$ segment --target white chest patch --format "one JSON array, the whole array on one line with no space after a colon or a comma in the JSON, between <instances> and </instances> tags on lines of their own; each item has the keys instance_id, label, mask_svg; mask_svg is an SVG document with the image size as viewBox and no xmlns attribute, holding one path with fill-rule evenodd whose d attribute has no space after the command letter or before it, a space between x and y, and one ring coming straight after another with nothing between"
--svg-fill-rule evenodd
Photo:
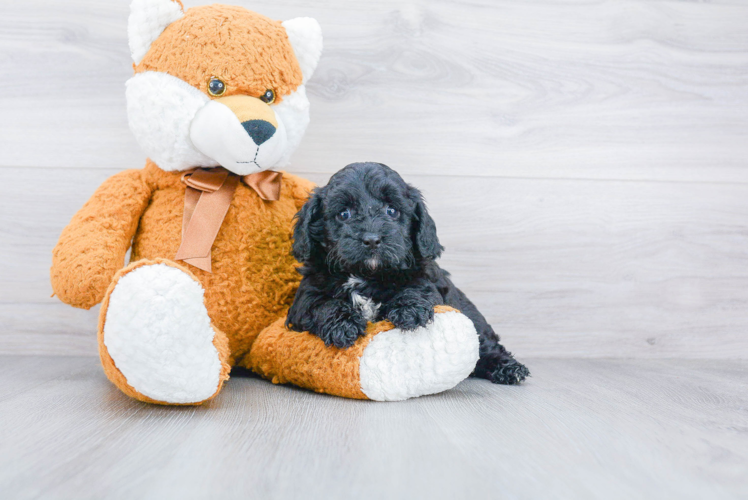
<instances>
[{"instance_id":1,"label":"white chest patch","mask_svg":"<svg viewBox=\"0 0 748 500\"><path fill-rule=\"evenodd\" d=\"M381 304L375 302L370 298L360 295L356 292L351 292L351 300L354 307L359 310L364 318L368 321L374 321L376 318Z\"/></svg>"},{"instance_id":2,"label":"white chest patch","mask_svg":"<svg viewBox=\"0 0 748 500\"><path fill-rule=\"evenodd\" d=\"M373 301L371 298L359 294L356 290L366 282L363 279L357 276L351 275L342 287L351 293L351 301L354 308L361 312L362 316L368 321L375 321L381 304Z\"/></svg>"}]
</instances>

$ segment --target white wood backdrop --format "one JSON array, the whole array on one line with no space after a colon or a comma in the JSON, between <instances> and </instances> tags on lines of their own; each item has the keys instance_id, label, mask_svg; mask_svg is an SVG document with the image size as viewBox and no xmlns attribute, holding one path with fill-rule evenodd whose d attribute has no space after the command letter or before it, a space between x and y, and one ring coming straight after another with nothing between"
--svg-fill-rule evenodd
<instances>
[{"instance_id":1,"label":"white wood backdrop","mask_svg":"<svg viewBox=\"0 0 748 500\"><path fill-rule=\"evenodd\" d=\"M277 19L306 15L319 19L325 35L325 53L309 88L313 107L311 128L293 160L296 171L320 183L350 161L376 160L389 164L425 192L447 251L442 261L518 356L748 358L748 2L428 0L338 0L232 1ZM94 354L96 311L75 310L52 299L48 276L51 250L63 226L105 178L122 169L140 167L145 159L127 128L123 83L132 74L126 38L128 0L1 0L0 17L0 353Z\"/></svg>"}]
</instances>

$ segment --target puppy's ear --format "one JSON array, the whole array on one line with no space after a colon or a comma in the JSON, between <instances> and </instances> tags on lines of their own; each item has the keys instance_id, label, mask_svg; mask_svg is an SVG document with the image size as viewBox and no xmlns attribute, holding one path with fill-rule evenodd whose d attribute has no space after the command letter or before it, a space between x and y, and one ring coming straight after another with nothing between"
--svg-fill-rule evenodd
<instances>
[{"instance_id":1,"label":"puppy's ear","mask_svg":"<svg viewBox=\"0 0 748 500\"><path fill-rule=\"evenodd\" d=\"M415 248L422 258L433 260L439 257L444 249L438 240L435 223L429 214L422 196L419 190L409 185L409 198L415 203L415 207L411 233Z\"/></svg>"},{"instance_id":2,"label":"puppy's ear","mask_svg":"<svg viewBox=\"0 0 748 500\"><path fill-rule=\"evenodd\" d=\"M322 221L322 204L324 197L324 191L320 188L316 188L312 193L310 197L295 216L296 222L293 235L294 239L292 250L295 258L300 262L305 263L310 261L314 253L324 237L324 229Z\"/></svg>"}]
</instances>

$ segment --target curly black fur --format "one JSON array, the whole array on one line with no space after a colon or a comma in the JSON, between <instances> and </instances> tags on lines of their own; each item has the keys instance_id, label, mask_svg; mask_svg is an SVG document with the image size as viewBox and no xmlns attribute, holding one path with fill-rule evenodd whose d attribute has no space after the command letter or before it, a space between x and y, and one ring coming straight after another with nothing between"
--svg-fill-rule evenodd
<instances>
[{"instance_id":1,"label":"curly black fur","mask_svg":"<svg viewBox=\"0 0 748 500\"><path fill-rule=\"evenodd\" d=\"M420 192L406 183L395 171L380 163L353 163L335 174L326 186L317 188L298 214L294 234L293 255L304 265L299 269L303 277L286 321L287 326L297 331L308 331L319 336L326 344L342 348L350 347L365 331L367 322L388 319L398 328L411 330L433 321L434 305L445 304L456 308L472 320L480 337L480 358L472 375L502 384L518 384L530 375L528 369L516 360L499 342L499 338L474 305L449 279L449 274L435 263L443 249L438 240L435 223L429 214Z\"/></svg>"}]
</instances>

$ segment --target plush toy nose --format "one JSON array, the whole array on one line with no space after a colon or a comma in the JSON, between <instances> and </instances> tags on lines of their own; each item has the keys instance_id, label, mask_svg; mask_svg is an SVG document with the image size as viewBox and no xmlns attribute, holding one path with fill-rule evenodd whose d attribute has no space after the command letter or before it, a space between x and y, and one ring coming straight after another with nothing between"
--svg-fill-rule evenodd
<instances>
[{"instance_id":1,"label":"plush toy nose","mask_svg":"<svg viewBox=\"0 0 748 500\"><path fill-rule=\"evenodd\" d=\"M242 126L253 140L258 147L272 137L276 131L276 127L267 121L254 119L242 122Z\"/></svg>"},{"instance_id":2,"label":"plush toy nose","mask_svg":"<svg viewBox=\"0 0 748 500\"><path fill-rule=\"evenodd\" d=\"M244 129L258 147L259 146L269 140L277 132L278 122L275 113L269 105L257 98L243 95L231 95L233 96L223 97L215 100L215 101L229 108L235 115Z\"/></svg>"},{"instance_id":3,"label":"plush toy nose","mask_svg":"<svg viewBox=\"0 0 748 500\"><path fill-rule=\"evenodd\" d=\"M363 238L364 245L370 248L376 248L380 245L381 241L381 237L379 235L372 233L366 233Z\"/></svg>"}]
</instances>

